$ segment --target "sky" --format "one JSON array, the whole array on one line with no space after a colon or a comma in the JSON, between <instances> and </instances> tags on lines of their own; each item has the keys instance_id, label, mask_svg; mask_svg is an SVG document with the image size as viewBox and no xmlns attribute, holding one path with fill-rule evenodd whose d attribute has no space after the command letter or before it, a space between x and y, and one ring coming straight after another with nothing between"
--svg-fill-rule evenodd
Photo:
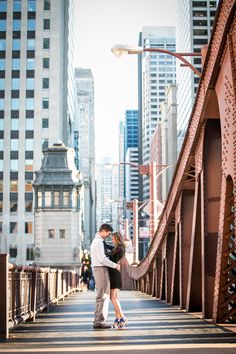
<instances>
[{"instance_id":1,"label":"sky","mask_svg":"<svg viewBox=\"0 0 236 354\"><path fill-rule=\"evenodd\" d=\"M138 108L137 71L137 55L129 55L118 59L112 54L111 49L115 44L126 44L137 45L139 34L142 30L142 26L176 26L177 17L176 10L176 4L177 0L76 0L76 18L78 38L76 45L76 66L91 69L94 77L95 117L95 147L96 163L106 156L110 157L113 163L118 162L118 138L119 124L120 120L124 120L125 110Z\"/></svg>"}]
</instances>

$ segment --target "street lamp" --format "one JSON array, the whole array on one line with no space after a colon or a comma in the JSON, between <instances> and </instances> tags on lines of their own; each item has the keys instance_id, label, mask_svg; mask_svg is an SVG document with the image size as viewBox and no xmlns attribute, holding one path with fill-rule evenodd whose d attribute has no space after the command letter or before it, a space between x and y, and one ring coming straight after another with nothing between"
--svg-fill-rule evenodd
<instances>
[{"instance_id":1,"label":"street lamp","mask_svg":"<svg viewBox=\"0 0 236 354\"><path fill-rule=\"evenodd\" d=\"M144 52L156 52L173 56L183 62L182 66L188 66L197 76L201 77L201 74L199 70L198 70L187 60L183 57L202 57L201 53L184 53L186 52L181 53L173 52L165 49L159 48L152 48L134 47L126 45L118 44L111 49L111 50L114 55L118 57L119 57L126 54L141 54Z\"/></svg>"}]
</instances>

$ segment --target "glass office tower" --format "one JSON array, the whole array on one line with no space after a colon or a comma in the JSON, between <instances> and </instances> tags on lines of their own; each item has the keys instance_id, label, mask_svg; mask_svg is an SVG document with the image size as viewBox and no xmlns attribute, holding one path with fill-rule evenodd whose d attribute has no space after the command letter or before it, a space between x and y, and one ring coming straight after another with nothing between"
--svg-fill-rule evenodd
<instances>
[{"instance_id":1,"label":"glass office tower","mask_svg":"<svg viewBox=\"0 0 236 354\"><path fill-rule=\"evenodd\" d=\"M24 264L33 260L34 250L33 192L32 183L34 178L33 171L40 169L42 159L42 149L60 140L69 146L73 143L74 100L75 92L73 62L74 44L74 1L64 0L1 0L0 5L0 187L0 212L1 252L10 252L10 261Z\"/></svg>"},{"instance_id":2,"label":"glass office tower","mask_svg":"<svg viewBox=\"0 0 236 354\"><path fill-rule=\"evenodd\" d=\"M201 47L206 46L209 42L213 25L217 5L217 1L207 0L203 1L185 0L178 0L178 14L177 33L176 44L177 52L201 52ZM192 72L188 67L183 67L178 64L177 67L177 102L178 106L177 123L177 138L178 152L180 151L183 141L197 90L198 87L199 77ZM201 71L201 57L197 57L191 58L187 58L197 69Z\"/></svg>"}]
</instances>

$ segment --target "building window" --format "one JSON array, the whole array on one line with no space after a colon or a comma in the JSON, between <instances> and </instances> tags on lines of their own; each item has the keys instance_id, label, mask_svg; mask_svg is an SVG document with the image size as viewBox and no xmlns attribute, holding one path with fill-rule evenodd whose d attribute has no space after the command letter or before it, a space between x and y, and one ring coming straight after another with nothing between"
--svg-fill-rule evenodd
<instances>
[{"instance_id":1,"label":"building window","mask_svg":"<svg viewBox=\"0 0 236 354\"><path fill-rule=\"evenodd\" d=\"M25 171L30 172L28 171L33 171L33 160L31 159L26 159L25 162Z\"/></svg>"},{"instance_id":2,"label":"building window","mask_svg":"<svg viewBox=\"0 0 236 354\"><path fill-rule=\"evenodd\" d=\"M199 11L193 11L193 17L206 17L207 15L207 11L203 11L197 10Z\"/></svg>"},{"instance_id":3,"label":"building window","mask_svg":"<svg viewBox=\"0 0 236 354\"><path fill-rule=\"evenodd\" d=\"M2 19L0 21L0 30L1 32L5 32L6 30L6 20Z\"/></svg>"},{"instance_id":4,"label":"building window","mask_svg":"<svg viewBox=\"0 0 236 354\"><path fill-rule=\"evenodd\" d=\"M21 42L20 39L13 39L12 44L12 50L20 50L20 46Z\"/></svg>"},{"instance_id":5,"label":"building window","mask_svg":"<svg viewBox=\"0 0 236 354\"><path fill-rule=\"evenodd\" d=\"M40 190L37 194L37 203L38 207L42 207L42 193Z\"/></svg>"},{"instance_id":6,"label":"building window","mask_svg":"<svg viewBox=\"0 0 236 354\"><path fill-rule=\"evenodd\" d=\"M5 70L5 59L0 59L0 70Z\"/></svg>"},{"instance_id":7,"label":"building window","mask_svg":"<svg viewBox=\"0 0 236 354\"><path fill-rule=\"evenodd\" d=\"M63 206L69 206L69 192L67 191L63 191Z\"/></svg>"},{"instance_id":8,"label":"building window","mask_svg":"<svg viewBox=\"0 0 236 354\"><path fill-rule=\"evenodd\" d=\"M25 233L28 234L32 234L33 232L33 223L31 222L25 222Z\"/></svg>"},{"instance_id":9,"label":"building window","mask_svg":"<svg viewBox=\"0 0 236 354\"><path fill-rule=\"evenodd\" d=\"M29 131L34 129L34 119L29 118L27 119L26 120L26 130L30 130Z\"/></svg>"},{"instance_id":10,"label":"building window","mask_svg":"<svg viewBox=\"0 0 236 354\"><path fill-rule=\"evenodd\" d=\"M31 200L25 200L25 212L32 212L33 208L33 201Z\"/></svg>"},{"instance_id":11,"label":"building window","mask_svg":"<svg viewBox=\"0 0 236 354\"><path fill-rule=\"evenodd\" d=\"M12 90L19 90L20 88L20 82L19 78L13 78L12 81Z\"/></svg>"},{"instance_id":12,"label":"building window","mask_svg":"<svg viewBox=\"0 0 236 354\"><path fill-rule=\"evenodd\" d=\"M59 236L61 239L65 239L65 229L60 229L59 232Z\"/></svg>"},{"instance_id":13,"label":"building window","mask_svg":"<svg viewBox=\"0 0 236 354\"><path fill-rule=\"evenodd\" d=\"M32 182L30 181L26 181L25 184L25 192L32 192L33 191Z\"/></svg>"},{"instance_id":14,"label":"building window","mask_svg":"<svg viewBox=\"0 0 236 354\"><path fill-rule=\"evenodd\" d=\"M50 39L48 38L44 38L43 41L43 49L50 49Z\"/></svg>"},{"instance_id":15,"label":"building window","mask_svg":"<svg viewBox=\"0 0 236 354\"><path fill-rule=\"evenodd\" d=\"M35 50L35 39L28 39L27 42L27 50Z\"/></svg>"},{"instance_id":16,"label":"building window","mask_svg":"<svg viewBox=\"0 0 236 354\"><path fill-rule=\"evenodd\" d=\"M43 89L48 89L49 87L49 78L43 78Z\"/></svg>"},{"instance_id":17,"label":"building window","mask_svg":"<svg viewBox=\"0 0 236 354\"><path fill-rule=\"evenodd\" d=\"M35 59L33 58L27 58L26 67L27 70L34 70L35 68Z\"/></svg>"},{"instance_id":18,"label":"building window","mask_svg":"<svg viewBox=\"0 0 236 354\"><path fill-rule=\"evenodd\" d=\"M50 19L44 19L44 28L43 26L44 30L49 30L50 28Z\"/></svg>"},{"instance_id":19,"label":"building window","mask_svg":"<svg viewBox=\"0 0 236 354\"><path fill-rule=\"evenodd\" d=\"M18 139L11 139L11 151L18 151Z\"/></svg>"},{"instance_id":20,"label":"building window","mask_svg":"<svg viewBox=\"0 0 236 354\"><path fill-rule=\"evenodd\" d=\"M21 0L14 0L13 5L13 11L16 12L20 12L21 10Z\"/></svg>"},{"instance_id":21,"label":"building window","mask_svg":"<svg viewBox=\"0 0 236 354\"><path fill-rule=\"evenodd\" d=\"M54 191L54 206L56 207L60 206L60 192L58 191Z\"/></svg>"},{"instance_id":22,"label":"building window","mask_svg":"<svg viewBox=\"0 0 236 354\"><path fill-rule=\"evenodd\" d=\"M15 246L11 246L10 244L9 251L10 258L16 258L17 256L17 247Z\"/></svg>"},{"instance_id":23,"label":"building window","mask_svg":"<svg viewBox=\"0 0 236 354\"><path fill-rule=\"evenodd\" d=\"M49 119L47 118L43 118L42 121L42 128L48 128L49 126Z\"/></svg>"},{"instance_id":24,"label":"building window","mask_svg":"<svg viewBox=\"0 0 236 354\"><path fill-rule=\"evenodd\" d=\"M18 206L18 194L16 193L10 193L10 210L11 214L13 212L17 212Z\"/></svg>"},{"instance_id":25,"label":"building window","mask_svg":"<svg viewBox=\"0 0 236 354\"><path fill-rule=\"evenodd\" d=\"M13 172L18 172L18 160L10 160L10 171Z\"/></svg>"},{"instance_id":26,"label":"building window","mask_svg":"<svg viewBox=\"0 0 236 354\"><path fill-rule=\"evenodd\" d=\"M29 90L34 90L34 78L27 78L26 81L26 89Z\"/></svg>"},{"instance_id":27,"label":"building window","mask_svg":"<svg viewBox=\"0 0 236 354\"><path fill-rule=\"evenodd\" d=\"M2 222L0 222L0 234L2 234Z\"/></svg>"},{"instance_id":28,"label":"building window","mask_svg":"<svg viewBox=\"0 0 236 354\"><path fill-rule=\"evenodd\" d=\"M49 99L47 98L43 98L42 104L42 108L44 109L48 109L49 107Z\"/></svg>"},{"instance_id":29,"label":"building window","mask_svg":"<svg viewBox=\"0 0 236 354\"><path fill-rule=\"evenodd\" d=\"M0 39L0 51L5 51L6 49L6 40L4 39Z\"/></svg>"},{"instance_id":30,"label":"building window","mask_svg":"<svg viewBox=\"0 0 236 354\"><path fill-rule=\"evenodd\" d=\"M34 140L32 139L26 139L25 146L25 150L28 151L33 151L34 149Z\"/></svg>"},{"instance_id":31,"label":"building window","mask_svg":"<svg viewBox=\"0 0 236 354\"><path fill-rule=\"evenodd\" d=\"M18 58L13 58L12 61L12 70L20 70L20 59Z\"/></svg>"},{"instance_id":32,"label":"building window","mask_svg":"<svg viewBox=\"0 0 236 354\"><path fill-rule=\"evenodd\" d=\"M208 43L208 39L206 38L201 38L199 39L194 39L193 42L195 44L202 44L203 45Z\"/></svg>"},{"instance_id":33,"label":"building window","mask_svg":"<svg viewBox=\"0 0 236 354\"><path fill-rule=\"evenodd\" d=\"M34 19L28 19L27 24L27 30L30 31L35 31L36 27L36 20Z\"/></svg>"},{"instance_id":34,"label":"building window","mask_svg":"<svg viewBox=\"0 0 236 354\"><path fill-rule=\"evenodd\" d=\"M44 10L47 10L45 11L50 10L50 0L44 0Z\"/></svg>"},{"instance_id":35,"label":"building window","mask_svg":"<svg viewBox=\"0 0 236 354\"><path fill-rule=\"evenodd\" d=\"M193 20L193 25L196 26L207 26L207 20L202 20L198 19L200 20Z\"/></svg>"},{"instance_id":36,"label":"building window","mask_svg":"<svg viewBox=\"0 0 236 354\"><path fill-rule=\"evenodd\" d=\"M10 192L18 192L18 180L13 180L11 181L10 182Z\"/></svg>"},{"instance_id":37,"label":"building window","mask_svg":"<svg viewBox=\"0 0 236 354\"><path fill-rule=\"evenodd\" d=\"M19 110L20 102L18 98L12 98L11 103L11 109L14 110Z\"/></svg>"},{"instance_id":38,"label":"building window","mask_svg":"<svg viewBox=\"0 0 236 354\"><path fill-rule=\"evenodd\" d=\"M36 0L28 0L28 11L31 12L35 12L36 10Z\"/></svg>"},{"instance_id":39,"label":"building window","mask_svg":"<svg viewBox=\"0 0 236 354\"><path fill-rule=\"evenodd\" d=\"M13 234L17 233L17 222L10 222L10 233L12 234L15 233Z\"/></svg>"},{"instance_id":40,"label":"building window","mask_svg":"<svg viewBox=\"0 0 236 354\"><path fill-rule=\"evenodd\" d=\"M54 239L54 229L49 229L48 232L48 238L50 239Z\"/></svg>"},{"instance_id":41,"label":"building window","mask_svg":"<svg viewBox=\"0 0 236 354\"><path fill-rule=\"evenodd\" d=\"M51 207L51 191L45 191L45 207Z\"/></svg>"},{"instance_id":42,"label":"building window","mask_svg":"<svg viewBox=\"0 0 236 354\"><path fill-rule=\"evenodd\" d=\"M3 206L3 193L0 193L0 212L2 212Z\"/></svg>"},{"instance_id":43,"label":"building window","mask_svg":"<svg viewBox=\"0 0 236 354\"><path fill-rule=\"evenodd\" d=\"M29 261L33 261L34 259L33 245L27 245L26 254L26 260Z\"/></svg>"},{"instance_id":44,"label":"building window","mask_svg":"<svg viewBox=\"0 0 236 354\"><path fill-rule=\"evenodd\" d=\"M48 148L48 139L42 139L42 148L43 150Z\"/></svg>"},{"instance_id":45,"label":"building window","mask_svg":"<svg viewBox=\"0 0 236 354\"><path fill-rule=\"evenodd\" d=\"M43 68L45 69L49 69L49 58L43 58Z\"/></svg>"},{"instance_id":46,"label":"building window","mask_svg":"<svg viewBox=\"0 0 236 354\"><path fill-rule=\"evenodd\" d=\"M33 110L34 108L34 98L27 98L26 101L26 109L29 110Z\"/></svg>"},{"instance_id":47,"label":"building window","mask_svg":"<svg viewBox=\"0 0 236 354\"><path fill-rule=\"evenodd\" d=\"M13 19L13 31L20 31L21 29L21 20L17 19Z\"/></svg>"},{"instance_id":48,"label":"building window","mask_svg":"<svg viewBox=\"0 0 236 354\"><path fill-rule=\"evenodd\" d=\"M4 110L4 102L5 100L4 99L0 99L0 110Z\"/></svg>"},{"instance_id":49,"label":"building window","mask_svg":"<svg viewBox=\"0 0 236 354\"><path fill-rule=\"evenodd\" d=\"M0 12L6 12L7 10L7 0L4 0L0 1Z\"/></svg>"},{"instance_id":50,"label":"building window","mask_svg":"<svg viewBox=\"0 0 236 354\"><path fill-rule=\"evenodd\" d=\"M33 209L33 193L31 193L27 192L26 194L25 192L25 211L27 212L31 212Z\"/></svg>"}]
</instances>

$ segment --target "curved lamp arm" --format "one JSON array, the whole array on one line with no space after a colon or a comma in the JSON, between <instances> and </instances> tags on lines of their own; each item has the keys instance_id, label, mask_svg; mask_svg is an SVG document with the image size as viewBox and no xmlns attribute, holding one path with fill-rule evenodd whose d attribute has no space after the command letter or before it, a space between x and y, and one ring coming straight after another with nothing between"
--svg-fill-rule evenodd
<instances>
[{"instance_id":1,"label":"curved lamp arm","mask_svg":"<svg viewBox=\"0 0 236 354\"><path fill-rule=\"evenodd\" d=\"M120 57L121 55L128 54L141 54L144 52L156 52L170 55L175 57L184 63L184 65L189 67L194 73L200 77L201 75L200 71L193 66L189 61L184 58L184 56L196 56L201 57L201 53L179 53L160 48L152 48L134 47L126 45L116 44L111 50L115 56Z\"/></svg>"}]
</instances>

